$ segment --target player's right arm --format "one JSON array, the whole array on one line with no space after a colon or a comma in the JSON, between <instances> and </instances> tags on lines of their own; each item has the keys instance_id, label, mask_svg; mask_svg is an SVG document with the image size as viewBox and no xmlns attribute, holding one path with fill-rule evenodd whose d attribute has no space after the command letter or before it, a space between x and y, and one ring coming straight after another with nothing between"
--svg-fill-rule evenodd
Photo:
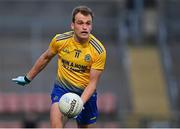
<instances>
[{"instance_id":1,"label":"player's right arm","mask_svg":"<svg viewBox=\"0 0 180 129\"><path fill-rule=\"evenodd\" d=\"M11 80L18 84L24 86L26 84L30 83L33 79L39 72L45 68L45 67L56 54L51 50L53 49L48 48L36 61L34 65L26 75L27 76L19 76L16 78L14 78Z\"/></svg>"},{"instance_id":2,"label":"player's right arm","mask_svg":"<svg viewBox=\"0 0 180 129\"><path fill-rule=\"evenodd\" d=\"M37 60L34 65L31 69L27 74L26 76L29 80L33 80L33 79L39 72L45 68L45 67L55 55L51 50L49 47Z\"/></svg>"},{"instance_id":3,"label":"player's right arm","mask_svg":"<svg viewBox=\"0 0 180 129\"><path fill-rule=\"evenodd\" d=\"M27 76L19 76L16 78L14 78L11 80L18 84L23 86L31 82L32 79L33 81L33 79L39 72L45 68L45 67L50 61L58 52L62 47L63 46L63 42L60 41L62 40L60 39L65 38L63 37L67 35L63 35L57 34L52 40L50 44L48 49L38 58L34 65L26 75Z\"/></svg>"}]
</instances>

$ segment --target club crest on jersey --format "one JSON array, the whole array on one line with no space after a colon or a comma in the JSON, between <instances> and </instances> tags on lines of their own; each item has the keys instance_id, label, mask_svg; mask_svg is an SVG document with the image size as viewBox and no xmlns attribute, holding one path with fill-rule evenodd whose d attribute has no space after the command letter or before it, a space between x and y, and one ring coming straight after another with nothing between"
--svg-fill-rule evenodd
<instances>
[{"instance_id":1,"label":"club crest on jersey","mask_svg":"<svg viewBox=\"0 0 180 129\"><path fill-rule=\"evenodd\" d=\"M91 56L88 54L84 56L86 57L84 58L86 62L90 62L91 60Z\"/></svg>"}]
</instances>

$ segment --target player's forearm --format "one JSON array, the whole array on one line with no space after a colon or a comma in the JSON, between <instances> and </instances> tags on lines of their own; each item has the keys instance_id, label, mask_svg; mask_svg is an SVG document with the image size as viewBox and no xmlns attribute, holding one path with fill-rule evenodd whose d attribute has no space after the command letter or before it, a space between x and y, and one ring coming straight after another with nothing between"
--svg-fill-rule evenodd
<instances>
[{"instance_id":1,"label":"player's forearm","mask_svg":"<svg viewBox=\"0 0 180 129\"><path fill-rule=\"evenodd\" d=\"M81 96L81 98L84 104L86 103L95 91L96 89L96 84L89 84L85 89Z\"/></svg>"},{"instance_id":2,"label":"player's forearm","mask_svg":"<svg viewBox=\"0 0 180 129\"><path fill-rule=\"evenodd\" d=\"M81 96L83 103L85 104L95 91L97 86L98 81L102 72L103 71L92 69L91 68L90 75L90 80L88 85L83 92L83 94Z\"/></svg>"},{"instance_id":3,"label":"player's forearm","mask_svg":"<svg viewBox=\"0 0 180 129\"><path fill-rule=\"evenodd\" d=\"M26 75L28 79L32 80L40 71L44 69L47 64L48 64L51 59L51 58L46 57L44 53L43 55L41 55L35 63L31 70L26 74L28 75Z\"/></svg>"}]
</instances>

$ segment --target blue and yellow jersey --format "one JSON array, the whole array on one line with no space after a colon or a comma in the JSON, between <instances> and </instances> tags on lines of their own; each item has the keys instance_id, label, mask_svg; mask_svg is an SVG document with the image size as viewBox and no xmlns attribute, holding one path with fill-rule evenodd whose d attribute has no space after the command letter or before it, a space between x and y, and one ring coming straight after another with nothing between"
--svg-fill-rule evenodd
<instances>
[{"instance_id":1,"label":"blue and yellow jersey","mask_svg":"<svg viewBox=\"0 0 180 129\"><path fill-rule=\"evenodd\" d=\"M103 70L105 65L106 57L106 51L104 47L99 40L97 40L91 33L87 42L83 44L81 44L75 41L73 35L74 37L74 33L75 32L72 31L61 34L57 34L52 40L49 46L53 53L58 55L58 64L57 79L63 86L70 87L74 87L82 89L84 89L88 84L89 83L90 71L91 68L99 70Z\"/></svg>"}]
</instances>

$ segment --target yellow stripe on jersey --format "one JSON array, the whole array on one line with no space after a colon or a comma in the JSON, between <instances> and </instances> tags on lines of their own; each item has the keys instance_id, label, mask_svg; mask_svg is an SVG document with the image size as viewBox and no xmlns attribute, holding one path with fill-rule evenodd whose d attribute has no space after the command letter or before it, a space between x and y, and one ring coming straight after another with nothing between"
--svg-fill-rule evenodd
<instances>
[{"instance_id":1,"label":"yellow stripe on jersey","mask_svg":"<svg viewBox=\"0 0 180 129\"><path fill-rule=\"evenodd\" d=\"M96 49L99 54L101 54L103 52L103 48L93 39L91 37L91 40L89 41L92 46Z\"/></svg>"}]
</instances>

